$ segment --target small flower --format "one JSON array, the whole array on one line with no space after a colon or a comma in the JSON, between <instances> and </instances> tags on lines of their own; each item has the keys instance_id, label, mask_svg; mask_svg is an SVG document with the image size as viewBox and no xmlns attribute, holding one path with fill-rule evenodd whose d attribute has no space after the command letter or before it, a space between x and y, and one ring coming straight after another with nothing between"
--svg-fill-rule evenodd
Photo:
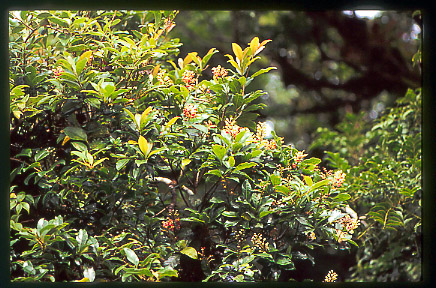
<instances>
[{"instance_id":1,"label":"small flower","mask_svg":"<svg viewBox=\"0 0 436 288\"><path fill-rule=\"evenodd\" d=\"M262 251L265 252L267 252L269 245L266 241L262 236L261 234L255 233L254 234L251 239L251 242L258 248Z\"/></svg>"},{"instance_id":2,"label":"small flower","mask_svg":"<svg viewBox=\"0 0 436 288\"><path fill-rule=\"evenodd\" d=\"M326 276L323 282L335 282L337 279L338 275L332 270L330 270Z\"/></svg>"},{"instance_id":3,"label":"small flower","mask_svg":"<svg viewBox=\"0 0 436 288\"><path fill-rule=\"evenodd\" d=\"M183 72L182 80L185 84L186 86L189 90L193 89L196 81L195 77L195 73L193 71L187 70Z\"/></svg>"},{"instance_id":4,"label":"small flower","mask_svg":"<svg viewBox=\"0 0 436 288\"><path fill-rule=\"evenodd\" d=\"M360 221L361 220L350 217L348 214L338 220L339 223L346 229L348 233L353 234L355 229L360 225Z\"/></svg>"},{"instance_id":5,"label":"small flower","mask_svg":"<svg viewBox=\"0 0 436 288\"><path fill-rule=\"evenodd\" d=\"M174 220L170 218L167 218L169 219L163 222L162 223L162 227L169 230L174 231L174 229L179 230L181 226L180 223L180 218L177 218Z\"/></svg>"},{"instance_id":6,"label":"small flower","mask_svg":"<svg viewBox=\"0 0 436 288\"><path fill-rule=\"evenodd\" d=\"M202 84L199 88L200 92L204 94L206 94L210 93L210 89L204 84Z\"/></svg>"},{"instance_id":7,"label":"small flower","mask_svg":"<svg viewBox=\"0 0 436 288\"><path fill-rule=\"evenodd\" d=\"M345 180L346 174L341 171L343 170L339 170L334 173L332 183L333 186L338 188L342 185Z\"/></svg>"},{"instance_id":8,"label":"small flower","mask_svg":"<svg viewBox=\"0 0 436 288\"><path fill-rule=\"evenodd\" d=\"M315 240L316 238L315 234L312 230L312 232L311 232L306 236L311 240Z\"/></svg>"},{"instance_id":9,"label":"small flower","mask_svg":"<svg viewBox=\"0 0 436 288\"><path fill-rule=\"evenodd\" d=\"M268 140L266 139L261 141L261 145L265 147L265 148L269 150L273 150L277 148L276 142L273 140Z\"/></svg>"},{"instance_id":10,"label":"small flower","mask_svg":"<svg viewBox=\"0 0 436 288\"><path fill-rule=\"evenodd\" d=\"M163 228L168 229L172 231L174 230L174 221L172 219L168 219L168 220L163 222L162 224Z\"/></svg>"},{"instance_id":11,"label":"small flower","mask_svg":"<svg viewBox=\"0 0 436 288\"><path fill-rule=\"evenodd\" d=\"M183 110L184 116L190 119L192 119L196 117L197 115L197 110L195 106L191 104L186 104Z\"/></svg>"},{"instance_id":12,"label":"small flower","mask_svg":"<svg viewBox=\"0 0 436 288\"><path fill-rule=\"evenodd\" d=\"M338 234L336 234L338 238L338 243L343 243L341 242L346 241L345 234L346 233L338 229L336 229L336 233Z\"/></svg>"},{"instance_id":13,"label":"small flower","mask_svg":"<svg viewBox=\"0 0 436 288\"><path fill-rule=\"evenodd\" d=\"M54 74L56 79L60 77L58 76L60 76L62 72L64 72L63 68L59 66L60 67L58 67L54 70L53 71Z\"/></svg>"},{"instance_id":14,"label":"small flower","mask_svg":"<svg viewBox=\"0 0 436 288\"><path fill-rule=\"evenodd\" d=\"M298 151L296 155L294 155L294 160L293 167L295 170L297 163L298 163L302 161L308 154L303 154L304 150L302 151Z\"/></svg>"},{"instance_id":15,"label":"small flower","mask_svg":"<svg viewBox=\"0 0 436 288\"><path fill-rule=\"evenodd\" d=\"M228 74L227 70L222 67L219 65L216 67L212 68L213 77L215 80L218 79L224 78Z\"/></svg>"},{"instance_id":16,"label":"small flower","mask_svg":"<svg viewBox=\"0 0 436 288\"><path fill-rule=\"evenodd\" d=\"M267 127L266 123L262 122L260 122L257 124L256 131L256 137L258 140L262 140L266 137L267 133Z\"/></svg>"},{"instance_id":17,"label":"small flower","mask_svg":"<svg viewBox=\"0 0 436 288\"><path fill-rule=\"evenodd\" d=\"M247 130L247 128L243 128L237 125L232 117L229 117L231 118L225 120L225 124L224 131L228 134L232 136L233 138L241 132L241 131L246 130Z\"/></svg>"},{"instance_id":18,"label":"small flower","mask_svg":"<svg viewBox=\"0 0 436 288\"><path fill-rule=\"evenodd\" d=\"M173 84L173 83L169 76L165 74L165 71L161 70L160 70L156 76L157 79L161 85L168 86L172 86Z\"/></svg>"},{"instance_id":19,"label":"small flower","mask_svg":"<svg viewBox=\"0 0 436 288\"><path fill-rule=\"evenodd\" d=\"M206 134L206 135L209 134L210 129L218 127L210 120L209 120L204 123L208 130Z\"/></svg>"}]
</instances>

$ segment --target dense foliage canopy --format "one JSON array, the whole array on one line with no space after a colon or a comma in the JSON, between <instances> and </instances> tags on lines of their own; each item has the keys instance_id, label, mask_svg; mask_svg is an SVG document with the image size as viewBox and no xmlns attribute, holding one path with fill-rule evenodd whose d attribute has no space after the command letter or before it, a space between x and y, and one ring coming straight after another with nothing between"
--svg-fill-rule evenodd
<instances>
[{"instance_id":1,"label":"dense foliage canopy","mask_svg":"<svg viewBox=\"0 0 436 288\"><path fill-rule=\"evenodd\" d=\"M173 36L177 11L24 11L9 13L11 178L10 197L11 281L229 281L298 280L309 279L317 281L354 280L419 280L421 223L420 118L420 91L411 90L375 124L350 115L336 133L321 128L312 147L327 147L331 150L323 168L321 159L311 157L286 143L257 118L265 106L259 101L266 93L258 87L257 77L275 69L266 65L262 57L277 40L254 37L229 43L226 52L210 47L204 51L180 53L182 42ZM320 264L320 252L349 253L351 248L357 256L357 265L350 272L337 270L334 262L302 277L302 263ZM391 248L388 254L380 255L388 243Z\"/></svg>"}]
</instances>

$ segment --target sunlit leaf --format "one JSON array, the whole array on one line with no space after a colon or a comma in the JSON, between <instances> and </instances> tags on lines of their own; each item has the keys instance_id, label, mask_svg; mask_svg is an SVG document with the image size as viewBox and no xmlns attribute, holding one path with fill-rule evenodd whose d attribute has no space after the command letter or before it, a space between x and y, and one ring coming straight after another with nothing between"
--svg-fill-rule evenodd
<instances>
[{"instance_id":1,"label":"sunlit leaf","mask_svg":"<svg viewBox=\"0 0 436 288\"><path fill-rule=\"evenodd\" d=\"M186 247L180 251L183 255L184 254L193 259L197 259L198 258L197 251L196 252L195 248L191 247Z\"/></svg>"}]
</instances>

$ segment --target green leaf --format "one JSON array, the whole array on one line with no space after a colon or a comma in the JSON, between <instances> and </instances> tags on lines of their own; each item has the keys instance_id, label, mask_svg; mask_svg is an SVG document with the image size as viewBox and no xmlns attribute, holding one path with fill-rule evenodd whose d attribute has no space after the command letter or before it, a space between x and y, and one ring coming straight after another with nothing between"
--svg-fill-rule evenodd
<instances>
[{"instance_id":1,"label":"green leaf","mask_svg":"<svg viewBox=\"0 0 436 288\"><path fill-rule=\"evenodd\" d=\"M110 82L103 82L101 86L103 89L103 94L106 98L107 97L111 96L115 89L114 83Z\"/></svg>"},{"instance_id":2,"label":"green leaf","mask_svg":"<svg viewBox=\"0 0 436 288\"><path fill-rule=\"evenodd\" d=\"M198 258L197 254L197 250L196 252L195 248L191 247L186 247L180 251L182 254L186 255L191 258L193 259L197 259Z\"/></svg>"},{"instance_id":3,"label":"green leaf","mask_svg":"<svg viewBox=\"0 0 436 288\"><path fill-rule=\"evenodd\" d=\"M152 108L153 107L148 107L141 115L139 123L140 123L140 129L142 130L145 126L152 118L152 116L148 114L151 112Z\"/></svg>"},{"instance_id":4,"label":"green leaf","mask_svg":"<svg viewBox=\"0 0 436 288\"><path fill-rule=\"evenodd\" d=\"M82 152L84 152L88 150L87 145L81 142L71 142L72 146L78 150Z\"/></svg>"},{"instance_id":5,"label":"green leaf","mask_svg":"<svg viewBox=\"0 0 436 288\"><path fill-rule=\"evenodd\" d=\"M203 133L208 133L208 128L206 126L198 124L193 124L195 123L191 124L194 128L202 132Z\"/></svg>"},{"instance_id":6,"label":"green leaf","mask_svg":"<svg viewBox=\"0 0 436 288\"><path fill-rule=\"evenodd\" d=\"M272 211L262 211L261 213L260 211L259 218L263 218L263 217L275 212Z\"/></svg>"},{"instance_id":7,"label":"green leaf","mask_svg":"<svg viewBox=\"0 0 436 288\"><path fill-rule=\"evenodd\" d=\"M79 246L77 248L79 253L81 253L86 246L87 241L88 239L88 235L85 229L80 229L78 235L77 234L76 239L77 241Z\"/></svg>"},{"instance_id":8,"label":"green leaf","mask_svg":"<svg viewBox=\"0 0 436 288\"><path fill-rule=\"evenodd\" d=\"M84 59L80 59L76 64L76 71L77 75L80 75L82 72L85 66L88 61L88 59L86 58L82 58Z\"/></svg>"},{"instance_id":9,"label":"green leaf","mask_svg":"<svg viewBox=\"0 0 436 288\"><path fill-rule=\"evenodd\" d=\"M348 200L352 197L347 193L342 193L338 194L335 198L334 196L333 201L339 202L343 202Z\"/></svg>"},{"instance_id":10,"label":"green leaf","mask_svg":"<svg viewBox=\"0 0 436 288\"><path fill-rule=\"evenodd\" d=\"M183 171L185 167L191 163L191 160L186 158L185 158L183 159L182 159L181 164L181 168Z\"/></svg>"},{"instance_id":11,"label":"green leaf","mask_svg":"<svg viewBox=\"0 0 436 288\"><path fill-rule=\"evenodd\" d=\"M129 116L133 121L137 127L138 131L140 127L138 122L137 122L135 117L128 109L124 108L123 109Z\"/></svg>"},{"instance_id":12,"label":"green leaf","mask_svg":"<svg viewBox=\"0 0 436 288\"><path fill-rule=\"evenodd\" d=\"M51 16L53 17L48 17L47 19L52 22L56 24L65 28L68 28L69 26L69 22L64 19L59 18L55 16Z\"/></svg>"},{"instance_id":13,"label":"green leaf","mask_svg":"<svg viewBox=\"0 0 436 288\"><path fill-rule=\"evenodd\" d=\"M271 183L275 186L279 185L281 184L281 180L280 176L273 174L271 174L270 177Z\"/></svg>"},{"instance_id":14,"label":"green leaf","mask_svg":"<svg viewBox=\"0 0 436 288\"><path fill-rule=\"evenodd\" d=\"M159 280L160 279L164 277L178 277L178 272L174 268L167 266L162 269L161 269L157 272L159 276ZM196 259L198 258L193 258Z\"/></svg>"},{"instance_id":15,"label":"green leaf","mask_svg":"<svg viewBox=\"0 0 436 288\"><path fill-rule=\"evenodd\" d=\"M240 275L242 274L236 276L232 279L236 282L243 282L244 280L244 275Z\"/></svg>"},{"instance_id":16,"label":"green leaf","mask_svg":"<svg viewBox=\"0 0 436 288\"><path fill-rule=\"evenodd\" d=\"M270 70L277 69L276 67L269 67L267 68L261 69L254 73L251 77L252 78L256 77L262 74L269 72Z\"/></svg>"},{"instance_id":17,"label":"green leaf","mask_svg":"<svg viewBox=\"0 0 436 288\"><path fill-rule=\"evenodd\" d=\"M169 129L169 128L181 117L178 116L174 117L165 125L164 130L165 131Z\"/></svg>"},{"instance_id":18,"label":"green leaf","mask_svg":"<svg viewBox=\"0 0 436 288\"><path fill-rule=\"evenodd\" d=\"M125 167L126 165L130 160L131 159L121 159L123 160L119 160L116 164L116 167L117 171L118 171Z\"/></svg>"},{"instance_id":19,"label":"green leaf","mask_svg":"<svg viewBox=\"0 0 436 288\"><path fill-rule=\"evenodd\" d=\"M225 211L221 213L223 214L222 215L226 217L230 217L233 218L238 217L237 213L233 211Z\"/></svg>"},{"instance_id":20,"label":"green leaf","mask_svg":"<svg viewBox=\"0 0 436 288\"><path fill-rule=\"evenodd\" d=\"M85 102L91 106L96 108L99 109L101 104L101 101L99 99L93 98L88 98L84 99ZM84 91L83 89L82 91ZM95 92L94 90L93 92Z\"/></svg>"},{"instance_id":21,"label":"green leaf","mask_svg":"<svg viewBox=\"0 0 436 288\"><path fill-rule=\"evenodd\" d=\"M44 150L46 149L38 151L34 157L35 162L37 162L43 159L49 155L51 153L47 151L48 150Z\"/></svg>"},{"instance_id":22,"label":"green leaf","mask_svg":"<svg viewBox=\"0 0 436 288\"><path fill-rule=\"evenodd\" d=\"M76 127L67 127L65 128L64 129L64 133L72 140L76 140L83 141L87 142L87 136L85 132L82 128Z\"/></svg>"},{"instance_id":23,"label":"green leaf","mask_svg":"<svg viewBox=\"0 0 436 288\"><path fill-rule=\"evenodd\" d=\"M245 199L250 200L251 198L251 192L252 188L251 185L248 180L245 180L243 184L242 185L242 189L243 195Z\"/></svg>"},{"instance_id":24,"label":"green leaf","mask_svg":"<svg viewBox=\"0 0 436 288\"><path fill-rule=\"evenodd\" d=\"M152 143L148 143L148 141L142 136L140 136L138 141L139 147L142 152L145 156L147 159L152 147Z\"/></svg>"},{"instance_id":25,"label":"green leaf","mask_svg":"<svg viewBox=\"0 0 436 288\"><path fill-rule=\"evenodd\" d=\"M291 261L291 257L287 256L289 257L281 257L277 259L276 263L279 265L283 266L293 264L292 259Z\"/></svg>"},{"instance_id":26,"label":"green leaf","mask_svg":"<svg viewBox=\"0 0 436 288\"><path fill-rule=\"evenodd\" d=\"M257 163L253 162L245 162L240 164L234 169L237 171L247 169L253 167L257 165Z\"/></svg>"},{"instance_id":27,"label":"green leaf","mask_svg":"<svg viewBox=\"0 0 436 288\"><path fill-rule=\"evenodd\" d=\"M313 185L313 181L312 181L311 177L307 176L305 176L303 177L305 182L309 187Z\"/></svg>"},{"instance_id":28,"label":"green leaf","mask_svg":"<svg viewBox=\"0 0 436 288\"><path fill-rule=\"evenodd\" d=\"M318 188L329 184L329 180L328 179L324 179L324 180L319 181L311 186L311 189L314 190Z\"/></svg>"},{"instance_id":29,"label":"green leaf","mask_svg":"<svg viewBox=\"0 0 436 288\"><path fill-rule=\"evenodd\" d=\"M286 195L290 195L291 191L288 187L282 185L278 185L274 187L276 191L277 191Z\"/></svg>"},{"instance_id":30,"label":"green leaf","mask_svg":"<svg viewBox=\"0 0 436 288\"><path fill-rule=\"evenodd\" d=\"M222 162L223 159L227 151L228 150L224 147L220 145L213 145L212 148L213 152L220 161Z\"/></svg>"},{"instance_id":31,"label":"green leaf","mask_svg":"<svg viewBox=\"0 0 436 288\"><path fill-rule=\"evenodd\" d=\"M230 156L228 160L229 165L230 167L234 167L235 163L235 160L233 156Z\"/></svg>"},{"instance_id":32,"label":"green leaf","mask_svg":"<svg viewBox=\"0 0 436 288\"><path fill-rule=\"evenodd\" d=\"M136 266L138 266L139 262L139 259L134 251L129 248L126 247L122 249L124 250L124 251L128 260L133 264Z\"/></svg>"},{"instance_id":33,"label":"green leaf","mask_svg":"<svg viewBox=\"0 0 436 288\"><path fill-rule=\"evenodd\" d=\"M248 131L244 129L235 136L235 142L239 143L244 144L247 139L251 136L251 133Z\"/></svg>"}]
</instances>

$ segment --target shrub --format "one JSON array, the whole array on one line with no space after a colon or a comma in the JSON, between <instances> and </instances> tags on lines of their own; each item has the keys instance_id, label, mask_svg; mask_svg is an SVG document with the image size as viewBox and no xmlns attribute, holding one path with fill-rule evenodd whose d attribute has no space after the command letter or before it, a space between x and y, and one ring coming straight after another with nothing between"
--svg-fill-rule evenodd
<instances>
[{"instance_id":1,"label":"shrub","mask_svg":"<svg viewBox=\"0 0 436 288\"><path fill-rule=\"evenodd\" d=\"M236 43L232 44L233 55L227 55L230 68L208 67L207 62L218 51L213 48L204 56L194 52L177 59L179 41L168 36L174 25L175 11L92 11L22 11L18 17L13 11L9 15L10 28L11 148L12 165L11 180L11 272L13 281L243 281L278 280L282 271L294 269L294 262L299 259L317 260L310 255L313 247L347 249L353 244L352 233L358 226L358 215L346 204L351 196L343 187L345 175L342 171L320 170L318 158L307 159L305 153L285 144L274 133L268 138L264 122L256 122L257 112L264 107L255 101L264 91L250 91L247 87L257 76L270 71L272 67L254 71L248 71L269 40L261 41L255 36L244 49ZM326 279L331 282L335 276L332 271Z\"/></svg>"},{"instance_id":2,"label":"shrub","mask_svg":"<svg viewBox=\"0 0 436 288\"><path fill-rule=\"evenodd\" d=\"M422 250L421 206L422 188L421 144L422 138L422 104L420 88L415 91L410 89L405 96L397 100L395 107L387 109L381 117L373 122L365 121L364 114L356 115L349 114L346 120L339 125L336 132L319 127L317 138L311 148L322 146L330 148L326 158L332 168L341 169L347 173L347 192L351 195L350 204L361 217L362 228L357 238L360 245L357 254L357 264L353 269L352 281L420 281L422 276L421 272Z\"/></svg>"}]
</instances>

